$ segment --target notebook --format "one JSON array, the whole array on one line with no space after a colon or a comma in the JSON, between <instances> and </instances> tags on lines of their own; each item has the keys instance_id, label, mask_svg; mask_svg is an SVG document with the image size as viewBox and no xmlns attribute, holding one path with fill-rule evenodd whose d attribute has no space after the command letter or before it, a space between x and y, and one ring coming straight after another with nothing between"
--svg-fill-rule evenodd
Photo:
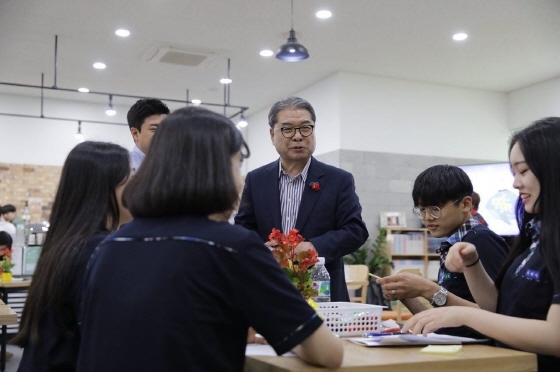
<instances>
[{"instance_id":1,"label":"notebook","mask_svg":"<svg viewBox=\"0 0 560 372\"><path fill-rule=\"evenodd\" d=\"M488 341L488 339L478 339L431 333L429 333L426 337L422 335L395 335L372 337L348 338L346 339L359 345L371 347L384 346L399 346L444 345L457 345L469 343L484 343Z\"/></svg>"}]
</instances>

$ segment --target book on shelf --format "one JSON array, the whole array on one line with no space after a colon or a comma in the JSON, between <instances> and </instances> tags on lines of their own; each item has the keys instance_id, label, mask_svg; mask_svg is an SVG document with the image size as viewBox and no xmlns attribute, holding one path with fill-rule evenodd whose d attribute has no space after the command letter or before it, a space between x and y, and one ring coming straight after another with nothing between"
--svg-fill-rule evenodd
<instances>
[{"instance_id":1,"label":"book on shelf","mask_svg":"<svg viewBox=\"0 0 560 372\"><path fill-rule=\"evenodd\" d=\"M424 250L424 232L408 232L401 234L387 234L387 240L391 246L391 254L416 254L420 255L425 253Z\"/></svg>"}]
</instances>

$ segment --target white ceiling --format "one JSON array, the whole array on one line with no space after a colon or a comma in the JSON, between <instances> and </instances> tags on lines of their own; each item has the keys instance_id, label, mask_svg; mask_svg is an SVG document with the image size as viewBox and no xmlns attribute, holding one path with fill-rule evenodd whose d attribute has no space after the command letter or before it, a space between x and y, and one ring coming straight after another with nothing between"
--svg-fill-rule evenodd
<instances>
[{"instance_id":1,"label":"white ceiling","mask_svg":"<svg viewBox=\"0 0 560 372\"><path fill-rule=\"evenodd\" d=\"M265 48L275 50L286 41L290 27L290 0L284 0L34 0L0 0L0 81L39 85L44 71L46 87L54 84L54 38L58 35L57 87L76 89L84 85L93 91L184 99L188 88L190 97L220 104L224 102L223 87L218 80L227 74L227 58L231 59L231 105L249 106L248 114L266 108L276 100L308 86L338 71L345 71L463 87L507 92L560 76L560 0L294 0L294 26L299 41L308 48L311 56L307 61L292 63L261 57L259 51ZM158 46L210 53L214 55L210 63L195 68L144 60ZM36 90L19 90L0 86L0 92L36 95ZM331 10L334 16L326 20L316 19L315 12L323 8ZM460 44L450 38L459 30L468 33L470 38ZM131 36L123 39L116 36L113 31L121 27L131 30ZM94 70L91 64L101 60L109 66L103 71Z\"/></svg>"}]
</instances>

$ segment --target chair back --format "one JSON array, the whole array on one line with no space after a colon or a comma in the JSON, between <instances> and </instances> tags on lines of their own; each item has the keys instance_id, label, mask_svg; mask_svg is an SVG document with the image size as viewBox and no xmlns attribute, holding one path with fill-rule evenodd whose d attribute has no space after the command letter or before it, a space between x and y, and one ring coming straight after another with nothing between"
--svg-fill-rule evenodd
<instances>
[{"instance_id":1,"label":"chair back","mask_svg":"<svg viewBox=\"0 0 560 372\"><path fill-rule=\"evenodd\" d=\"M359 296L350 296L350 301L353 302L367 303L367 288L369 284L369 269L367 265L359 264L355 265L344 265L347 288L353 291L360 290L361 292Z\"/></svg>"}]
</instances>

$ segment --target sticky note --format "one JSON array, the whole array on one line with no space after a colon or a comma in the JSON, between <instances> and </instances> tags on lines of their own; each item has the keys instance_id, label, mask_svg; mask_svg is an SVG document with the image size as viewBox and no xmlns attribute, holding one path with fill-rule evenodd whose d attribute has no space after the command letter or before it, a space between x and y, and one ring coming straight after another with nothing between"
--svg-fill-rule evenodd
<instances>
[{"instance_id":1,"label":"sticky note","mask_svg":"<svg viewBox=\"0 0 560 372\"><path fill-rule=\"evenodd\" d=\"M462 345L430 345L426 347L424 347L419 351L423 353L438 354L450 355L458 353L462 348Z\"/></svg>"}]
</instances>

